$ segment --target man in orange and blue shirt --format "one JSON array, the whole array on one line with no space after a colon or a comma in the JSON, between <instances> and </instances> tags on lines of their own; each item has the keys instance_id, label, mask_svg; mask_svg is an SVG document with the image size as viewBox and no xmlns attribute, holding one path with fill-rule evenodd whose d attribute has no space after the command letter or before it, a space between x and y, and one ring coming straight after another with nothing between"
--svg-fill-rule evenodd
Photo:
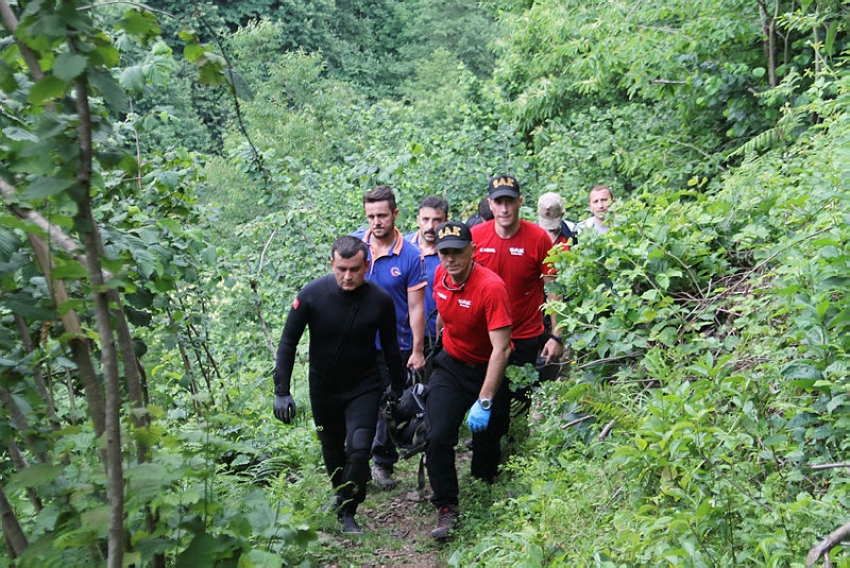
<instances>
[{"instance_id":1,"label":"man in orange and blue shirt","mask_svg":"<svg viewBox=\"0 0 850 568\"><path fill-rule=\"evenodd\" d=\"M420 251L416 246L405 240L395 225L398 213L394 192L390 187L381 185L374 188L364 194L363 200L368 229L354 234L367 243L369 250L369 269L365 277L376 283L389 293L395 305L399 348L408 368L420 371L425 365L424 348L425 326L424 294L427 283L420 258ZM396 486L392 477L394 464L398 459L398 452L389 435L389 428L386 419L379 418L372 450L373 467L372 476L379 488L389 490ZM389 385L389 377L382 360L383 354L379 345L379 365L385 384Z\"/></svg>"}]
</instances>

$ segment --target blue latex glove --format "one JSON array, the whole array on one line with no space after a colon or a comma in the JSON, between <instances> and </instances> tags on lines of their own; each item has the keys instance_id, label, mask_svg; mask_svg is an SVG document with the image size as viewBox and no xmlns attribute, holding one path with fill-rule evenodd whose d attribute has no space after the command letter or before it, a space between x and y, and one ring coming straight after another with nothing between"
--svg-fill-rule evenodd
<instances>
[{"instance_id":1,"label":"blue latex glove","mask_svg":"<svg viewBox=\"0 0 850 568\"><path fill-rule=\"evenodd\" d=\"M491 410L486 410L482 408L479 401L476 401L474 405L470 409L467 421L468 428L473 432L477 432L485 430L488 426L491 414Z\"/></svg>"}]
</instances>

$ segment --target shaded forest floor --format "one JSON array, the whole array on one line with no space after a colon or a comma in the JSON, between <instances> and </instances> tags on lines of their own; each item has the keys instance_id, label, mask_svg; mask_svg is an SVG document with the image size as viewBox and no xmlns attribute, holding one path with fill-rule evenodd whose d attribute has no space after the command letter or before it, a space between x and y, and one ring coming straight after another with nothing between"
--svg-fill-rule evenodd
<instances>
[{"instance_id":1,"label":"shaded forest floor","mask_svg":"<svg viewBox=\"0 0 850 568\"><path fill-rule=\"evenodd\" d=\"M357 520L363 530L363 534L358 536L344 535L340 533L334 516L329 515L320 532L320 540L327 548L329 553L322 565L338 568L357 566L378 568L405 567L438 567L447 566L448 560L456 545L451 538L441 543L434 540L429 534L436 524L437 512L430 502L431 490L426 478L424 489L418 490L418 478L420 454L397 463L394 476L398 485L391 491L382 491L372 482L368 484L366 501L357 509ZM463 479L468 476L471 451L460 445L457 452L457 463L462 492L464 486Z\"/></svg>"}]
</instances>

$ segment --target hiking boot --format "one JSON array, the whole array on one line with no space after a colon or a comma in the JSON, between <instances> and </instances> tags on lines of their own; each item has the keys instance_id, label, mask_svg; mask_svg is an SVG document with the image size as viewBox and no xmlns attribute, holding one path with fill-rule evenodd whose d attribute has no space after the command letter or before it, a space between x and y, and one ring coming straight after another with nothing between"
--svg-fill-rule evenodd
<instances>
[{"instance_id":1,"label":"hiking boot","mask_svg":"<svg viewBox=\"0 0 850 568\"><path fill-rule=\"evenodd\" d=\"M378 487L383 490L390 490L396 487L396 483L392 478L392 469L388 467L380 465L374 465L371 471L372 477Z\"/></svg>"},{"instance_id":2,"label":"hiking boot","mask_svg":"<svg viewBox=\"0 0 850 568\"><path fill-rule=\"evenodd\" d=\"M448 538L454 528L459 515L456 506L448 505L440 508L438 512L438 521L436 526L431 532L431 536L436 540L442 540Z\"/></svg>"},{"instance_id":3,"label":"hiking boot","mask_svg":"<svg viewBox=\"0 0 850 568\"><path fill-rule=\"evenodd\" d=\"M362 532L354 517L354 515L350 513L347 513L338 515L338 519L341 525L341 532L344 534L348 534L357 535L362 534Z\"/></svg>"}]
</instances>

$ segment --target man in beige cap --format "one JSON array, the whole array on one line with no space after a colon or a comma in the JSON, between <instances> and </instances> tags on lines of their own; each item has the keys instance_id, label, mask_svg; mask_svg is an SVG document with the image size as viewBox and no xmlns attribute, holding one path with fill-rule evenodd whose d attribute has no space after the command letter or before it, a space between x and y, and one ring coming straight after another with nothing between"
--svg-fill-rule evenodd
<instances>
[{"instance_id":1,"label":"man in beige cap","mask_svg":"<svg viewBox=\"0 0 850 568\"><path fill-rule=\"evenodd\" d=\"M539 197L538 202L538 225L546 230L552 240L553 245L564 244L569 247L575 239L575 224L563 219L564 211L563 203L561 197L557 193L551 192L546 192Z\"/></svg>"}]
</instances>

